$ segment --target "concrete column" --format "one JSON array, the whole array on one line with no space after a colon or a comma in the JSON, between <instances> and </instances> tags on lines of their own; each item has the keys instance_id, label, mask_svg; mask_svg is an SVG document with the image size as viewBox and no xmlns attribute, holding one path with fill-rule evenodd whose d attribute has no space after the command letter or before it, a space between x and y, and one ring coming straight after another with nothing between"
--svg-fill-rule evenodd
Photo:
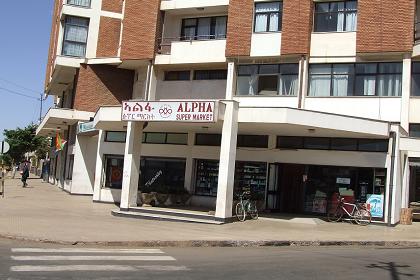
<instances>
[{"instance_id":1,"label":"concrete column","mask_svg":"<svg viewBox=\"0 0 420 280\"><path fill-rule=\"evenodd\" d=\"M138 183L140 174L140 159L141 151L143 127L143 122L128 122L127 127L126 143L125 147L124 160L124 164L122 186L120 208L123 210L128 210L130 207L137 206Z\"/></svg>"},{"instance_id":2,"label":"concrete column","mask_svg":"<svg viewBox=\"0 0 420 280\"><path fill-rule=\"evenodd\" d=\"M304 58L300 61L299 66L300 72L299 70L300 75L299 80L299 91L298 96L299 94L299 108L305 109L305 102L308 91L309 77L309 58L307 57L302 57Z\"/></svg>"},{"instance_id":3,"label":"concrete column","mask_svg":"<svg viewBox=\"0 0 420 280\"><path fill-rule=\"evenodd\" d=\"M157 81L157 77L156 70L153 64L150 64L149 67L148 72L149 70L148 79L148 83L147 87L148 93L146 96L148 97L147 100L152 101L156 100L156 95Z\"/></svg>"},{"instance_id":4,"label":"concrete column","mask_svg":"<svg viewBox=\"0 0 420 280\"><path fill-rule=\"evenodd\" d=\"M101 199L101 193L103 178L103 157L102 148L104 143L105 137L106 132L103 130L99 130L98 141L96 153L95 175L94 184L93 197L93 201L100 201Z\"/></svg>"},{"instance_id":5,"label":"concrete column","mask_svg":"<svg viewBox=\"0 0 420 280\"><path fill-rule=\"evenodd\" d=\"M186 159L185 176L184 187L185 189L192 193L193 189L192 179L193 175L193 165L192 150L194 143L195 134L191 132L188 135L188 147L189 153L186 155Z\"/></svg>"},{"instance_id":6,"label":"concrete column","mask_svg":"<svg viewBox=\"0 0 420 280\"><path fill-rule=\"evenodd\" d=\"M235 62L229 62L228 64L227 75L226 94L226 99L228 100L232 100L236 90L236 67Z\"/></svg>"},{"instance_id":7,"label":"concrete column","mask_svg":"<svg viewBox=\"0 0 420 280\"><path fill-rule=\"evenodd\" d=\"M232 217L232 212L233 194L235 167L238 126L238 119L239 103L235 101L224 101L226 107L224 117L222 132L222 139L220 151L220 155L218 179L218 185L215 217L219 220L225 220Z\"/></svg>"},{"instance_id":8,"label":"concrete column","mask_svg":"<svg viewBox=\"0 0 420 280\"><path fill-rule=\"evenodd\" d=\"M401 109L401 126L404 130L408 132L409 130L409 111L410 105L411 83L411 55L406 54L404 57L403 61L402 82L402 86Z\"/></svg>"}]
</instances>

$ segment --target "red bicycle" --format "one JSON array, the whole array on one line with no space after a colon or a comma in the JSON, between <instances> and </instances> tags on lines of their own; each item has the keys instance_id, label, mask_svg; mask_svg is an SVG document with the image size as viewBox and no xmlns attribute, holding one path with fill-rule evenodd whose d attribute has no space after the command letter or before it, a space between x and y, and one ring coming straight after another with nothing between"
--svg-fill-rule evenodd
<instances>
[{"instance_id":1,"label":"red bicycle","mask_svg":"<svg viewBox=\"0 0 420 280\"><path fill-rule=\"evenodd\" d=\"M366 204L360 203L355 204L346 202L340 195L337 200L337 205L328 211L328 221L333 222L338 222L342 220L343 216L347 216L358 224L364 226L370 224L372 217L370 212ZM351 211L348 210L350 207Z\"/></svg>"}]
</instances>

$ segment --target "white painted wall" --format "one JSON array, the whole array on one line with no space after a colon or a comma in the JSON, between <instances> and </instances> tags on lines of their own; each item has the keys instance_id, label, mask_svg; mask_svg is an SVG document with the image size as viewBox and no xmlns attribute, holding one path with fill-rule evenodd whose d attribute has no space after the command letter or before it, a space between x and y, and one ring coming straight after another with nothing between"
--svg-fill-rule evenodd
<instances>
[{"instance_id":1,"label":"white painted wall","mask_svg":"<svg viewBox=\"0 0 420 280\"><path fill-rule=\"evenodd\" d=\"M310 56L313 57L355 57L356 55L356 32L328 32L326 33L312 33L311 37L311 41Z\"/></svg>"},{"instance_id":2,"label":"white painted wall","mask_svg":"<svg viewBox=\"0 0 420 280\"><path fill-rule=\"evenodd\" d=\"M272 56L280 56L281 52L281 39L282 37L281 32L272 32L268 33L253 33L251 37L251 48L250 55L251 57Z\"/></svg>"},{"instance_id":3,"label":"white painted wall","mask_svg":"<svg viewBox=\"0 0 420 280\"><path fill-rule=\"evenodd\" d=\"M373 119L396 122L400 122L401 112L401 98L397 97L331 97L305 97L305 109L324 112L333 113L344 115L354 116Z\"/></svg>"},{"instance_id":4,"label":"white painted wall","mask_svg":"<svg viewBox=\"0 0 420 280\"><path fill-rule=\"evenodd\" d=\"M181 64L192 63L190 64L199 63L209 63L226 62L225 52L226 46L226 39L220 39L218 40L210 40L184 41L178 41L172 42L171 47L171 54L167 55L165 54L161 54L157 55L155 60L155 64Z\"/></svg>"},{"instance_id":5,"label":"white painted wall","mask_svg":"<svg viewBox=\"0 0 420 280\"><path fill-rule=\"evenodd\" d=\"M420 123L420 98L415 98L411 97L409 103L409 122L412 123Z\"/></svg>"},{"instance_id":6,"label":"white painted wall","mask_svg":"<svg viewBox=\"0 0 420 280\"><path fill-rule=\"evenodd\" d=\"M286 107L297 108L298 106L298 97L290 96L278 96L274 97L258 96L234 96L236 97L232 98L240 103L240 107Z\"/></svg>"},{"instance_id":7,"label":"white painted wall","mask_svg":"<svg viewBox=\"0 0 420 280\"><path fill-rule=\"evenodd\" d=\"M158 80L157 85L156 96L156 100L163 99L225 99L226 80L210 80L174 81L168 81Z\"/></svg>"},{"instance_id":8,"label":"white painted wall","mask_svg":"<svg viewBox=\"0 0 420 280\"><path fill-rule=\"evenodd\" d=\"M98 136L88 136L78 135L76 139L74 158L73 174L72 179L72 183L71 194L93 194L95 175L96 153L98 140Z\"/></svg>"}]
</instances>

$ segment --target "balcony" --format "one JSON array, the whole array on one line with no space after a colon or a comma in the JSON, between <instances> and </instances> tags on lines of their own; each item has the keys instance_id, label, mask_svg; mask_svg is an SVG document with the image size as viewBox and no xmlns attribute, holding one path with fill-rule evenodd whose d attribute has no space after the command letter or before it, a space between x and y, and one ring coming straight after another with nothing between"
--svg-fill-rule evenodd
<instances>
[{"instance_id":1,"label":"balcony","mask_svg":"<svg viewBox=\"0 0 420 280\"><path fill-rule=\"evenodd\" d=\"M199 36L186 40L180 37L166 38L159 39L156 60L155 64L170 64L203 63L222 63L226 62L225 52L226 46L226 39L222 37L215 38L215 35L206 35L202 36Z\"/></svg>"},{"instance_id":2,"label":"balcony","mask_svg":"<svg viewBox=\"0 0 420 280\"><path fill-rule=\"evenodd\" d=\"M50 108L46 115L44 117L41 123L37 128L36 135L45 136L53 136L57 132L62 132L72 125L80 121L89 121L91 117L95 114L91 112L79 111L73 109L55 108Z\"/></svg>"}]
</instances>

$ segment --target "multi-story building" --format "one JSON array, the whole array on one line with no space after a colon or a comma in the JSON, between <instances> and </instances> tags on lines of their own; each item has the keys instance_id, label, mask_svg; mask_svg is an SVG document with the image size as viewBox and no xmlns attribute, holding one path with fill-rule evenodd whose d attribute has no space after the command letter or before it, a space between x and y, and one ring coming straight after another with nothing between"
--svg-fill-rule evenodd
<instances>
[{"instance_id":1,"label":"multi-story building","mask_svg":"<svg viewBox=\"0 0 420 280\"><path fill-rule=\"evenodd\" d=\"M189 204L215 209L215 219L224 221L232 217L233 194L249 187L256 194L261 208L272 211L301 214L325 214L338 193L363 202L370 200L376 221L392 225L399 222L401 209L420 199L419 181L420 175L420 102L420 50L415 21L417 8L414 0L386 1L244 0L56 0L55 4L45 87L46 94L55 96L57 103L46 115L38 129L38 134L55 136L57 132L69 141L65 149L55 154L51 160L50 180L72 194L91 194L94 201L119 202L121 210L129 211L138 205L138 192L153 185L177 192L187 191L192 195ZM122 108L122 101L137 100L138 112L148 105L155 114L128 114L131 102ZM209 108L212 114L205 116L191 114L192 108ZM170 121L170 115L176 113L179 121Z\"/></svg>"}]
</instances>

